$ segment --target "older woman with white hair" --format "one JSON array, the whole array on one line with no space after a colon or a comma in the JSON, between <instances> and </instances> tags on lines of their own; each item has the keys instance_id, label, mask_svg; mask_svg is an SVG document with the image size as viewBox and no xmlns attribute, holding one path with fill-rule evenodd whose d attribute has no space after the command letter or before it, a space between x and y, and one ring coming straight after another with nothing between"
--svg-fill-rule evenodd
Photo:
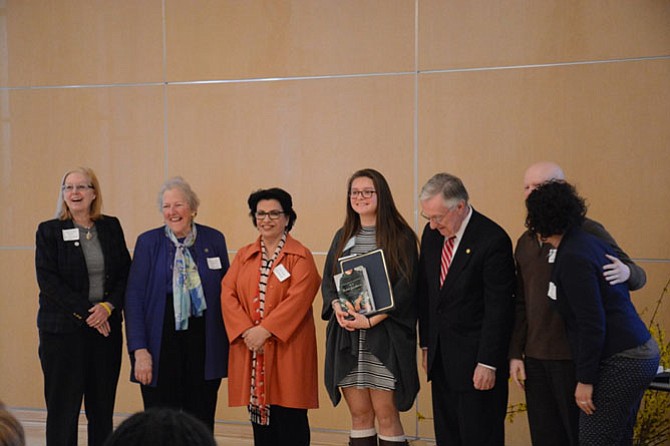
<instances>
[{"instance_id":1,"label":"older woman with white hair","mask_svg":"<svg viewBox=\"0 0 670 446\"><path fill-rule=\"evenodd\" d=\"M223 234L217 230L194 222L200 202L189 184L178 176L166 181L160 189L158 202L165 224L140 235L137 240L126 293L126 320L127 342L132 366L131 381L140 383L145 410L152 407L170 407L190 413L202 421L213 431L218 391L222 378L227 376L228 346L220 305L221 281L229 266L226 243Z\"/></svg>"}]
</instances>

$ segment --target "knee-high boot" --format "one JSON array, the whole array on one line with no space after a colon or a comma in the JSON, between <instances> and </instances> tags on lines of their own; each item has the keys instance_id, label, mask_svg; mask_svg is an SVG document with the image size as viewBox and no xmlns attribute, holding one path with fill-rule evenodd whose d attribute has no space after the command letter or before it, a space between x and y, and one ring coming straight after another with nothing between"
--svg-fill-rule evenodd
<instances>
[{"instance_id":1,"label":"knee-high boot","mask_svg":"<svg viewBox=\"0 0 670 446\"><path fill-rule=\"evenodd\" d=\"M409 446L409 444L407 440L399 441L401 442L390 441L382 439L379 439L379 446Z\"/></svg>"},{"instance_id":2,"label":"knee-high boot","mask_svg":"<svg viewBox=\"0 0 670 446\"><path fill-rule=\"evenodd\" d=\"M351 438L350 436L349 442L349 446L377 446L377 435L373 435L373 436L358 438Z\"/></svg>"}]
</instances>

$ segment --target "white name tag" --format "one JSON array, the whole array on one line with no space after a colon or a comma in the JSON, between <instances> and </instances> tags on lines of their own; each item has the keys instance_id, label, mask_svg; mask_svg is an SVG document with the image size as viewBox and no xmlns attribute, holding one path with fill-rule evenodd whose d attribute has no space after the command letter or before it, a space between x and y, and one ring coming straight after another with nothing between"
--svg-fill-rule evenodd
<instances>
[{"instance_id":1,"label":"white name tag","mask_svg":"<svg viewBox=\"0 0 670 446\"><path fill-rule=\"evenodd\" d=\"M278 279L281 283L285 280L290 277L290 274L283 265L284 264L281 264L274 268L273 273Z\"/></svg>"},{"instance_id":2,"label":"white name tag","mask_svg":"<svg viewBox=\"0 0 670 446\"><path fill-rule=\"evenodd\" d=\"M557 298L557 290L555 285L553 282L549 282L548 294L547 294L549 298L555 301Z\"/></svg>"},{"instance_id":3,"label":"white name tag","mask_svg":"<svg viewBox=\"0 0 670 446\"><path fill-rule=\"evenodd\" d=\"M76 227L71 229L64 229L62 230L63 238L64 241L75 241L80 239L79 235L79 231Z\"/></svg>"},{"instance_id":4,"label":"white name tag","mask_svg":"<svg viewBox=\"0 0 670 446\"><path fill-rule=\"evenodd\" d=\"M556 248L551 248L548 255L548 263L554 263L555 261L557 250Z\"/></svg>"},{"instance_id":5,"label":"white name tag","mask_svg":"<svg viewBox=\"0 0 670 446\"><path fill-rule=\"evenodd\" d=\"M209 269L214 270L218 270L222 269L222 264L220 258L221 257L209 257L208 259L207 257L207 262Z\"/></svg>"}]
</instances>

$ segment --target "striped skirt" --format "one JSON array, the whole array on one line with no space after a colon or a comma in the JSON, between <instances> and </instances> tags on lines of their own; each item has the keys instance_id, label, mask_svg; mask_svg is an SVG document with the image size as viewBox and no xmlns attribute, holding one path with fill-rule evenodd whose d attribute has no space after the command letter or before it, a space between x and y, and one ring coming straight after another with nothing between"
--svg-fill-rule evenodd
<instances>
[{"instance_id":1,"label":"striped skirt","mask_svg":"<svg viewBox=\"0 0 670 446\"><path fill-rule=\"evenodd\" d=\"M345 377L338 385L340 387L346 387L369 388L377 390L385 390L390 391L395 390L396 384L396 380L390 371L382 364L380 360L369 351L366 346L366 330L359 330L358 360L357 364Z\"/></svg>"}]
</instances>

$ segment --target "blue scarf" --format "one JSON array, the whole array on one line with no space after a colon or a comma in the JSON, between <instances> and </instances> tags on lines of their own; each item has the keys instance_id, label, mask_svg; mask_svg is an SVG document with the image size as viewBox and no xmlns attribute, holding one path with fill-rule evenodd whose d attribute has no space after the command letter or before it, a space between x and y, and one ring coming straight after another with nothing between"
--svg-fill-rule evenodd
<instances>
[{"instance_id":1,"label":"blue scarf","mask_svg":"<svg viewBox=\"0 0 670 446\"><path fill-rule=\"evenodd\" d=\"M179 242L172 230L166 224L165 229L166 235L174 245L176 249L173 268L173 301L175 320L175 330L179 331L188 330L188 320L190 316L199 317L203 315L203 312L207 307L201 282L196 263L187 248L193 246L197 236L196 226L192 223L192 230L183 242Z\"/></svg>"}]
</instances>

